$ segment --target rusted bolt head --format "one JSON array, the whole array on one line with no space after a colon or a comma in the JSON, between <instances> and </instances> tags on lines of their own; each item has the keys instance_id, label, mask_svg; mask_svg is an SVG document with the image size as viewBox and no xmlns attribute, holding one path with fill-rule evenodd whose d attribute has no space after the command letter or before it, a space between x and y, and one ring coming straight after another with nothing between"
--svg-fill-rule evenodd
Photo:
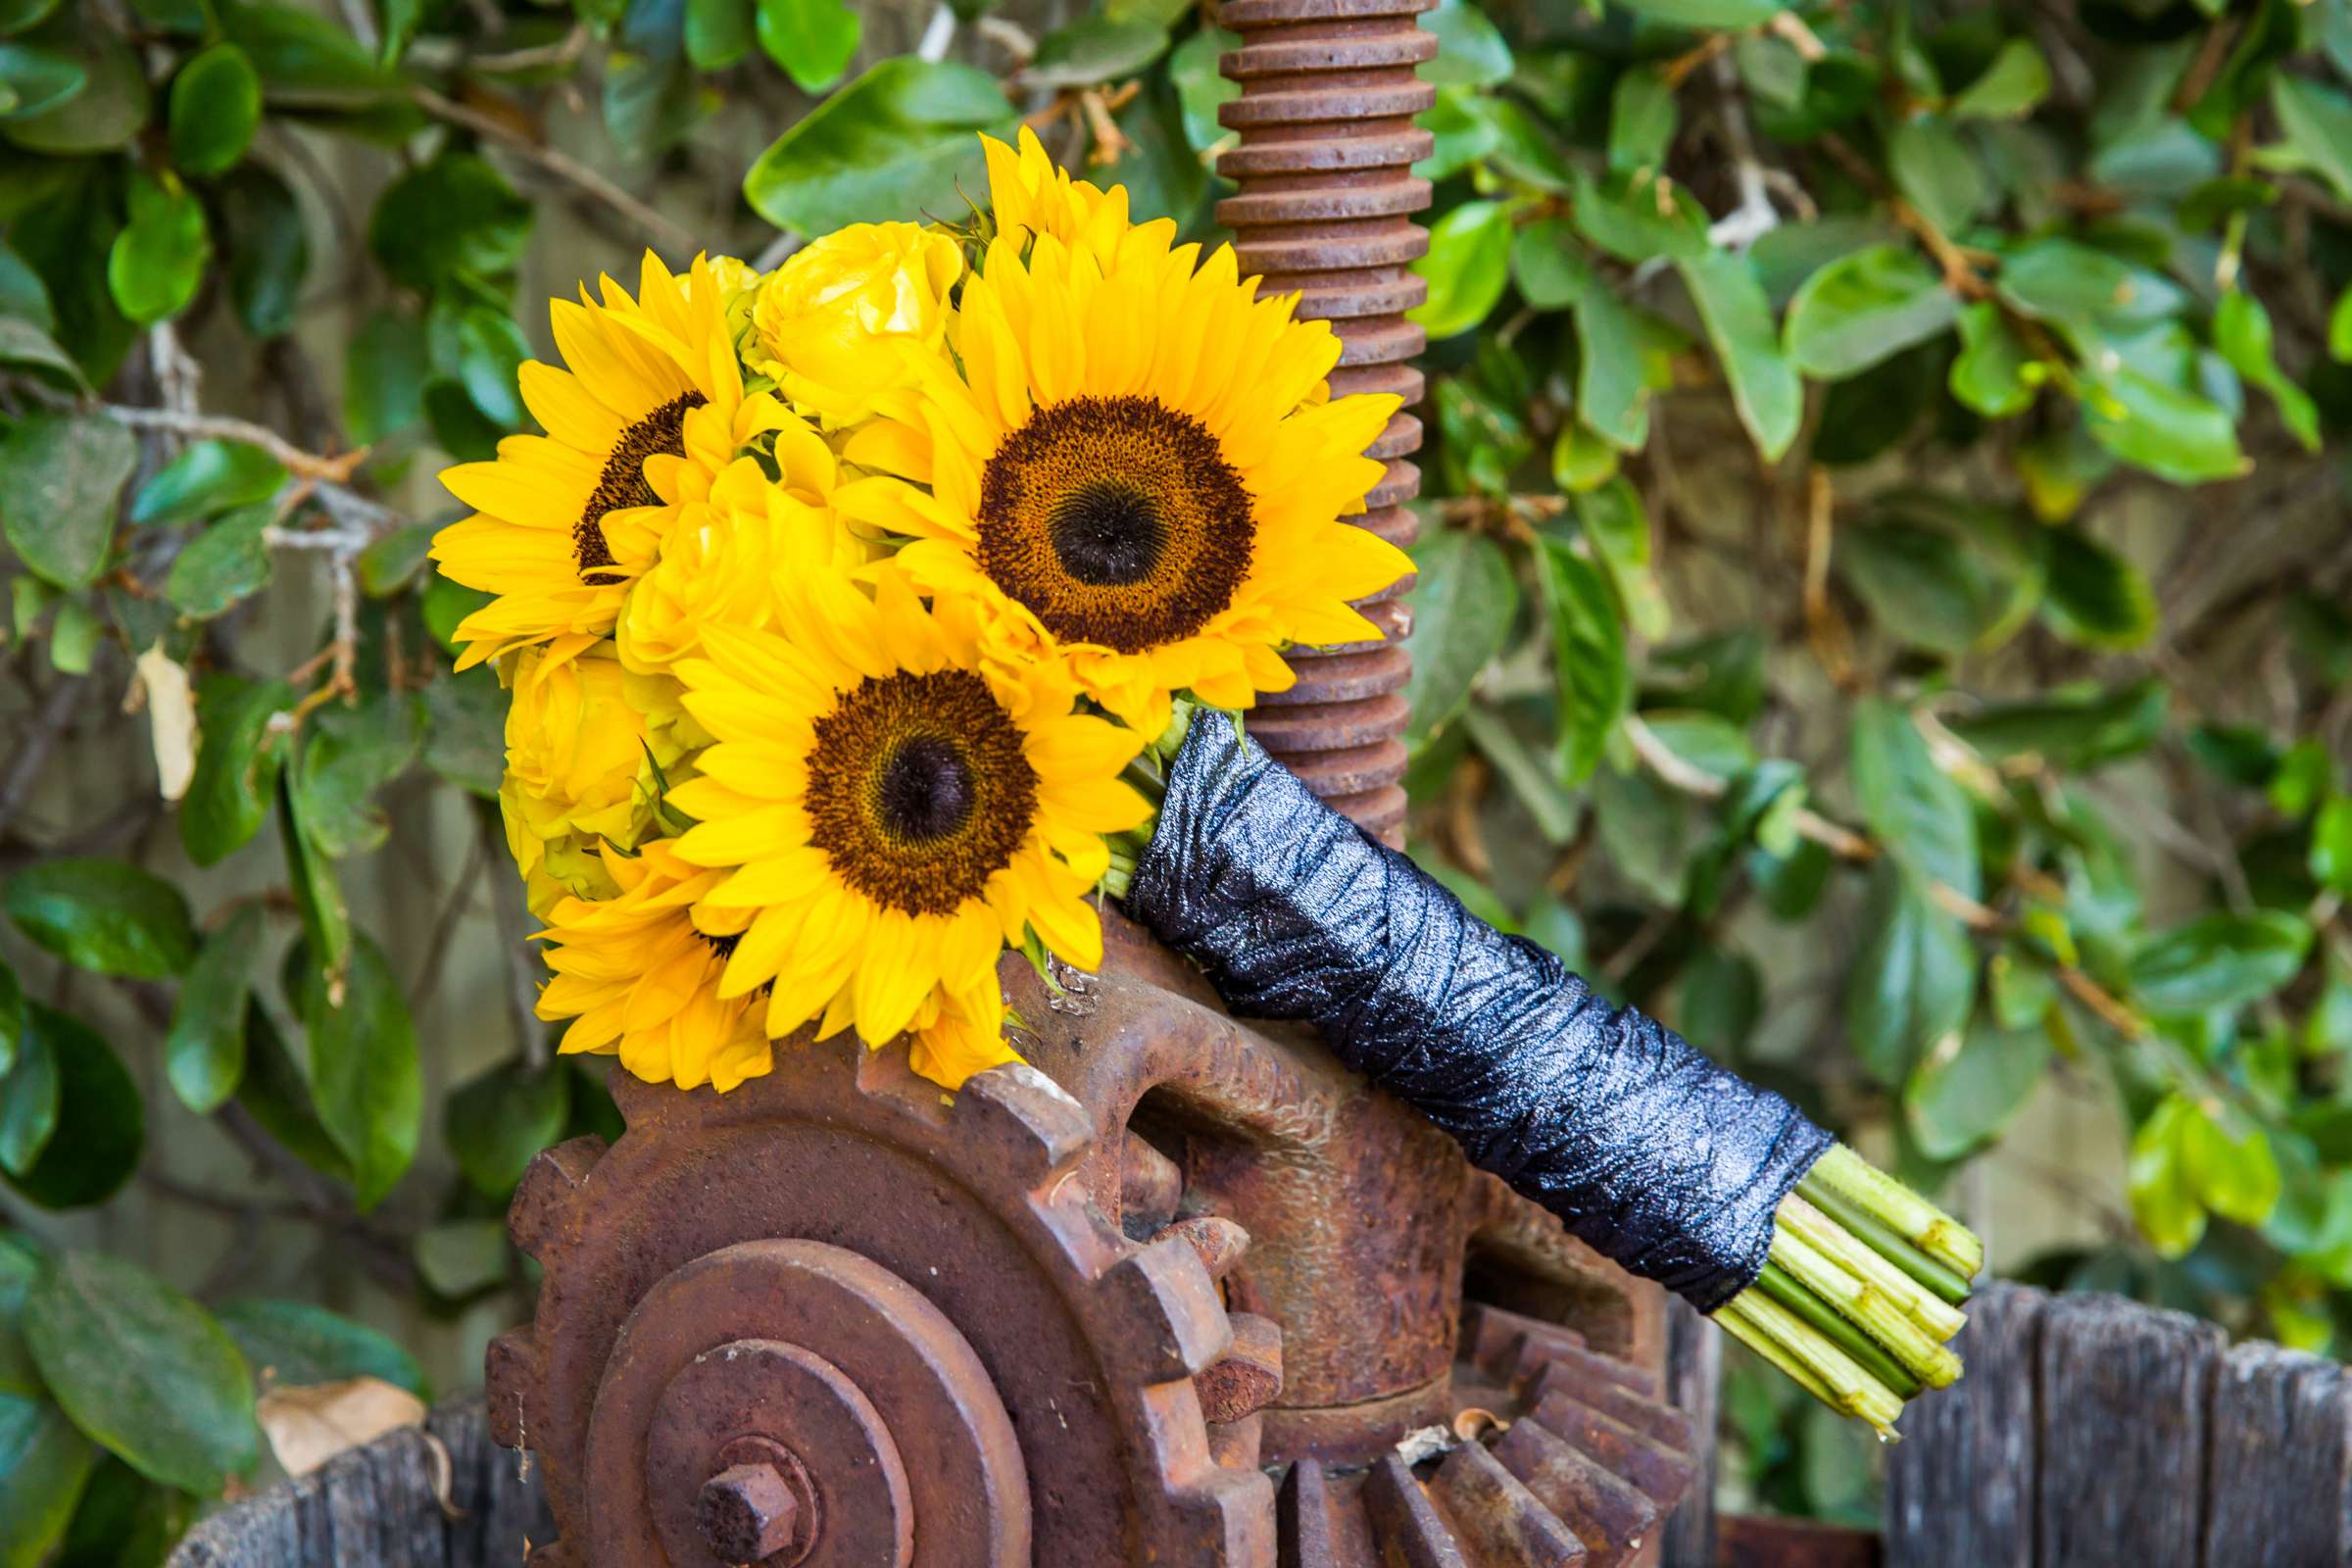
<instances>
[{"instance_id":1,"label":"rusted bolt head","mask_svg":"<svg viewBox=\"0 0 2352 1568\"><path fill-rule=\"evenodd\" d=\"M756 1563L792 1544L798 1503L788 1483L773 1465L761 1461L735 1465L709 1479L700 1491L696 1522L707 1544L723 1562L736 1565Z\"/></svg>"}]
</instances>

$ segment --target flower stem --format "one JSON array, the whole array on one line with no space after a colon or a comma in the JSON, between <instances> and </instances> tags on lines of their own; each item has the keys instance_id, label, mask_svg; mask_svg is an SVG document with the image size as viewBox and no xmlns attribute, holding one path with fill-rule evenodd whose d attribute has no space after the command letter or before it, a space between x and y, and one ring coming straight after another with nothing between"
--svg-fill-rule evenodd
<instances>
[{"instance_id":1,"label":"flower stem","mask_svg":"<svg viewBox=\"0 0 2352 1568\"><path fill-rule=\"evenodd\" d=\"M1966 1300L1967 1291L1942 1270L1935 1270L1943 1281L1954 1287L1952 1295L1923 1283L1888 1254L1910 1253L1909 1246L1884 1229L1823 1209L1808 1201L1799 1192L1785 1199L1778 1216L1778 1229L1828 1255L1900 1308L1915 1323L1936 1342L1948 1341L1966 1321L1957 1304Z\"/></svg>"},{"instance_id":2,"label":"flower stem","mask_svg":"<svg viewBox=\"0 0 2352 1568\"><path fill-rule=\"evenodd\" d=\"M1868 1247L1869 1250L1945 1302L1955 1306L1966 1299L1969 1292L1967 1280L1932 1258L1888 1225L1863 1209L1844 1194L1807 1178L1796 1189L1798 1200Z\"/></svg>"},{"instance_id":3,"label":"flower stem","mask_svg":"<svg viewBox=\"0 0 2352 1568\"><path fill-rule=\"evenodd\" d=\"M1983 1244L1963 1225L1842 1145L1835 1145L1817 1160L1804 1181L1836 1193L1865 1213L1882 1221L1931 1258L1959 1275L1964 1283L1984 1267Z\"/></svg>"},{"instance_id":4,"label":"flower stem","mask_svg":"<svg viewBox=\"0 0 2352 1568\"><path fill-rule=\"evenodd\" d=\"M1855 1362L1906 1400L1918 1393L1923 1385L1876 1346L1854 1325L1825 1303L1777 1263L1767 1262L1754 1287L1790 1310L1847 1353Z\"/></svg>"},{"instance_id":5,"label":"flower stem","mask_svg":"<svg viewBox=\"0 0 2352 1568\"><path fill-rule=\"evenodd\" d=\"M1718 1311L1717 1316L1753 1329L1765 1341L1811 1375L1813 1393L1838 1411L1865 1420L1884 1438L1890 1438L1904 1400L1828 1339L1771 1297L1751 1289ZM1787 1363L1753 1340L1746 1341L1787 1371Z\"/></svg>"},{"instance_id":6,"label":"flower stem","mask_svg":"<svg viewBox=\"0 0 2352 1568\"><path fill-rule=\"evenodd\" d=\"M1897 1301L1789 1228L1777 1228L1770 1250L1771 1260L1821 1300L1852 1322L1914 1379L1931 1387L1946 1387L1960 1376L1960 1359L1928 1334Z\"/></svg>"}]
</instances>

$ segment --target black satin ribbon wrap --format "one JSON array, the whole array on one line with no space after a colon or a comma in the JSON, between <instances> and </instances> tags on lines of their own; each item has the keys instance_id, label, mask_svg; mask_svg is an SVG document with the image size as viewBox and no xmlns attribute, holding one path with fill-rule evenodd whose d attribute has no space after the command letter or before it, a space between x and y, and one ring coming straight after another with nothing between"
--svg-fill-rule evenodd
<instances>
[{"instance_id":1,"label":"black satin ribbon wrap","mask_svg":"<svg viewBox=\"0 0 2352 1568\"><path fill-rule=\"evenodd\" d=\"M1348 1066L1418 1109L1459 1142L1472 1161L1561 1217L1570 1231L1609 1257L1711 1312L1753 1282L1764 1264L1777 1205L1832 1140L1782 1097L1744 1082L1638 1010L1610 1005L1540 945L1494 931L1402 854L1385 847L1320 802L1221 714L1199 713L1174 763L1154 839L1138 862L1125 903L1130 912L1201 966L1238 1015L1310 1022Z\"/></svg>"}]
</instances>

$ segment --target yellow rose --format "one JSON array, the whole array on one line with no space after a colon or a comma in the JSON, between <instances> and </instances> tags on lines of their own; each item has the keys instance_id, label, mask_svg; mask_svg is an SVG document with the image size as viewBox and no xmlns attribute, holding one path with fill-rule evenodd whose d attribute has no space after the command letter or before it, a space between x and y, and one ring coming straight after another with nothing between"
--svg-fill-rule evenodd
<instances>
[{"instance_id":1,"label":"yellow rose","mask_svg":"<svg viewBox=\"0 0 2352 1568\"><path fill-rule=\"evenodd\" d=\"M949 293L962 271L962 254L956 240L909 222L855 224L807 245L760 285L744 358L753 370L772 376L792 405L833 428L857 422L871 414L876 400L908 382L900 348L936 348L943 341L950 313Z\"/></svg>"},{"instance_id":2,"label":"yellow rose","mask_svg":"<svg viewBox=\"0 0 2352 1568\"><path fill-rule=\"evenodd\" d=\"M837 467L832 453L808 425L795 418L779 433L775 452L780 478L772 481L756 458L737 459L711 484L708 502L687 506L664 541L660 562L629 587L615 631L622 665L633 671L655 673L699 648L702 627L717 622L756 628L767 626L777 613L777 581L796 581L818 567L854 568L872 559L876 549L853 534L829 505Z\"/></svg>"},{"instance_id":3,"label":"yellow rose","mask_svg":"<svg viewBox=\"0 0 2352 1568\"><path fill-rule=\"evenodd\" d=\"M533 911L543 916L564 894L592 899L610 897L614 889L599 855L603 845L631 850L653 829L662 778L675 782L697 733L685 718L674 680L625 670L609 641L568 660L551 660L538 649L525 650L515 661L506 732L508 764L499 795L510 848L524 878Z\"/></svg>"}]
</instances>

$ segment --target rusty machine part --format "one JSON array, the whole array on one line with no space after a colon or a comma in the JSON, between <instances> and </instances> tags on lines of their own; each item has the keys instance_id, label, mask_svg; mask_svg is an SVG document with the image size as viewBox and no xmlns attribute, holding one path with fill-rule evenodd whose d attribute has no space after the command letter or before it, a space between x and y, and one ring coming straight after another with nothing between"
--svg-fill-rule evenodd
<instances>
[{"instance_id":1,"label":"rusty machine part","mask_svg":"<svg viewBox=\"0 0 2352 1568\"><path fill-rule=\"evenodd\" d=\"M1103 973L1046 983L1017 956L1001 967L1028 1063L982 1073L953 1098L910 1074L903 1049L785 1042L773 1072L723 1097L613 1079L628 1130L615 1146L581 1139L539 1155L514 1200L509 1228L546 1272L535 1320L491 1345L487 1396L498 1440L539 1453L563 1540L532 1554L541 1568L970 1568L1154 1563L1173 1568L1642 1568L1693 1471L1689 1420L1661 1398L1665 1299L1568 1237L1555 1219L1478 1171L1423 1118L1350 1075L1306 1031L1234 1021L1196 972L1109 910ZM1345 345L1333 391L1393 391L1417 402L1419 212L1431 193L1409 171L1431 144L1411 121L1433 98L1414 71L1436 48L1415 18L1435 0L1225 0L1218 19L1245 39L1222 67L1244 89L1220 114L1240 138L1218 167L1241 187L1217 208L1250 270L1334 323ZM1402 833L1408 580L1362 607L1391 641L1295 654L1298 683L1252 714L1250 730L1335 807L1394 843ZM1388 466L1359 522L1401 544L1412 538L1420 423L1400 412L1370 451Z\"/></svg>"},{"instance_id":2,"label":"rusty machine part","mask_svg":"<svg viewBox=\"0 0 2352 1568\"><path fill-rule=\"evenodd\" d=\"M1004 967L1031 1062L983 1073L952 1099L910 1073L901 1048L868 1054L848 1040L786 1043L773 1072L723 1097L613 1079L628 1130L612 1148L584 1139L542 1153L516 1196L509 1226L546 1272L535 1322L493 1343L487 1373L494 1432L540 1454L564 1540L532 1560L566 1567L923 1568L1138 1563L1235 1568L1636 1563L1692 1475L1688 1421L1662 1400L1663 1304L1489 1176L1411 1111L1349 1075L1308 1035L1235 1022L1191 970L1114 913L1104 973L1050 986L1016 956Z\"/></svg>"},{"instance_id":3,"label":"rusty machine part","mask_svg":"<svg viewBox=\"0 0 2352 1568\"><path fill-rule=\"evenodd\" d=\"M1217 220L1233 230L1242 272L1263 275L1263 293L1298 292L1300 316L1330 319L1344 346L1331 393L1394 392L1411 409L1422 397L1423 377L1411 363L1425 336L1403 314L1426 299L1426 284L1408 269L1427 250L1427 234L1411 216L1430 205L1430 184L1409 172L1434 142L1412 120L1434 102L1434 88L1418 79L1415 69L1436 54L1437 38L1415 20L1436 0L1224 0L1217 20L1245 40L1220 66L1243 91L1218 112L1240 143L1218 159L1218 172L1238 182L1239 192L1217 204ZM1358 607L1389 640L1291 653L1298 683L1286 693L1262 697L1250 732L1330 804L1392 844L1402 842L1409 654L1400 642L1411 630L1405 579ZM1422 426L1414 414L1399 411L1368 452L1387 466L1357 522L1400 547L1412 541Z\"/></svg>"}]
</instances>

